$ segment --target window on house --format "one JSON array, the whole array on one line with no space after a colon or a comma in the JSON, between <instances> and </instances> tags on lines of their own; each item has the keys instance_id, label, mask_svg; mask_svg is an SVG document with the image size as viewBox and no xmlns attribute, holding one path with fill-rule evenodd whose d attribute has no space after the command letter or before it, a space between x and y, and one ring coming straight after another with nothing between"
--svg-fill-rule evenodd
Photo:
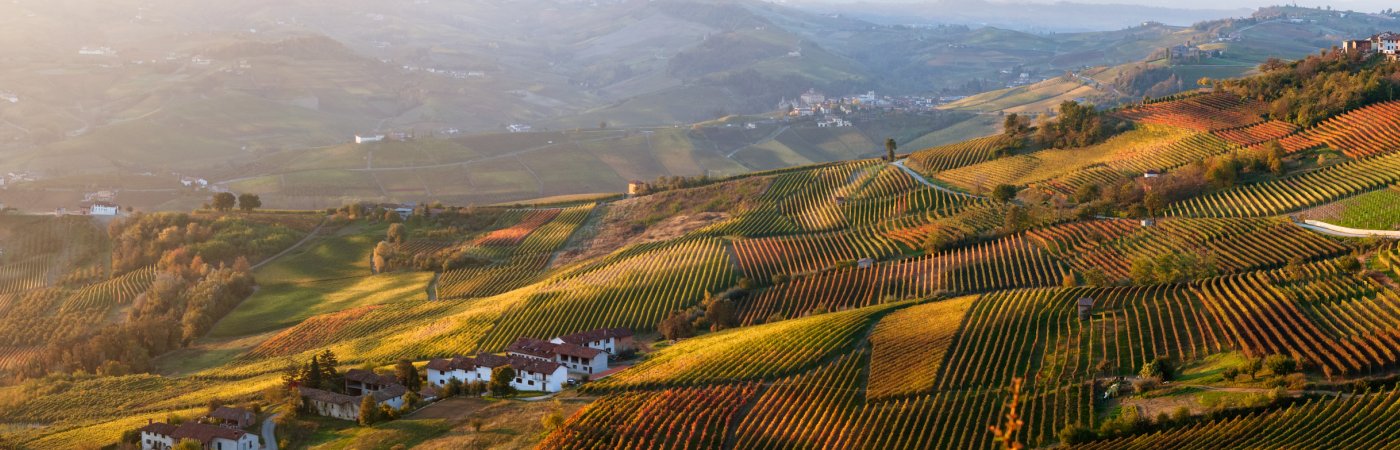
<instances>
[{"instance_id":1,"label":"window on house","mask_svg":"<svg viewBox=\"0 0 1400 450\"><path fill-rule=\"evenodd\" d=\"M535 382L534 380L530 380L528 383L528 385L532 386L536 383Z\"/></svg>"}]
</instances>

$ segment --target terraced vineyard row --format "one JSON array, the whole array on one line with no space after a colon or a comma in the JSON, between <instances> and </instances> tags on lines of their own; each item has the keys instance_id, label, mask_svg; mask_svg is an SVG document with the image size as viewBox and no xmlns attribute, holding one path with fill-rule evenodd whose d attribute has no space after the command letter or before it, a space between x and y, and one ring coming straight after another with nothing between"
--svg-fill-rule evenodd
<instances>
[{"instance_id":1,"label":"terraced vineyard row","mask_svg":"<svg viewBox=\"0 0 1400 450\"><path fill-rule=\"evenodd\" d=\"M155 266L149 266L125 274L117 278L86 286L70 296L61 307L61 313L77 313L86 311L99 314L119 305L127 305L133 302L135 298L143 293L154 283L156 276Z\"/></svg>"},{"instance_id":2,"label":"terraced vineyard row","mask_svg":"<svg viewBox=\"0 0 1400 450\"><path fill-rule=\"evenodd\" d=\"M890 314L879 321L869 338L872 348L867 389L869 399L879 399L908 395L931 391L946 351L958 331L965 312L978 296L967 296L905 308Z\"/></svg>"},{"instance_id":3,"label":"terraced vineyard row","mask_svg":"<svg viewBox=\"0 0 1400 450\"><path fill-rule=\"evenodd\" d=\"M1202 421L1192 426L1068 447L1077 450L1146 450L1153 449L1208 450L1275 448L1349 448L1356 449L1393 448L1400 439L1400 414L1394 414L1400 407L1400 390L1390 390L1367 395L1311 400L1302 405L1271 411L1254 413L1222 420Z\"/></svg>"},{"instance_id":4,"label":"terraced vineyard row","mask_svg":"<svg viewBox=\"0 0 1400 450\"><path fill-rule=\"evenodd\" d=\"M776 314L785 317L798 317L820 307L829 310L867 306L887 300L925 297L939 291L954 292L972 292L1019 287L1054 286L1062 282L1063 274L1061 265L1018 235L977 246L937 255L876 264L868 269L857 268L829 271L796 279L773 287L741 305L742 324L761 323Z\"/></svg>"},{"instance_id":5,"label":"terraced vineyard row","mask_svg":"<svg viewBox=\"0 0 1400 450\"><path fill-rule=\"evenodd\" d=\"M597 205L591 203L562 209L551 221L539 227L525 238L516 251L516 255L529 255L553 252L559 249L580 226L584 223Z\"/></svg>"},{"instance_id":6,"label":"terraced vineyard row","mask_svg":"<svg viewBox=\"0 0 1400 450\"><path fill-rule=\"evenodd\" d=\"M1382 189L1348 198L1306 210L1299 214L1302 219L1320 220L1339 226L1361 229L1375 229L1386 230L1393 229L1400 225L1400 190L1400 186L1392 186L1387 189Z\"/></svg>"},{"instance_id":7,"label":"terraced vineyard row","mask_svg":"<svg viewBox=\"0 0 1400 450\"><path fill-rule=\"evenodd\" d=\"M1295 258L1310 259L1337 255L1349 249L1336 241L1302 229L1284 221L1268 219L1170 219L1159 221L1155 227L1141 227L1134 221L1110 219L1070 223L1032 230L1026 234L1049 253L1062 259L1080 273L1100 271L1114 280L1127 278L1134 261L1169 253L1191 253L1210 258L1220 272L1231 273L1283 264Z\"/></svg>"},{"instance_id":8,"label":"terraced vineyard row","mask_svg":"<svg viewBox=\"0 0 1400 450\"><path fill-rule=\"evenodd\" d=\"M602 391L630 388L695 385L751 380L771 379L792 374L811 367L826 358L847 349L870 325L875 316L886 311L889 307L870 307L824 314L759 326L728 330L682 341L654 355L632 368L591 384L590 389Z\"/></svg>"},{"instance_id":9,"label":"terraced vineyard row","mask_svg":"<svg viewBox=\"0 0 1400 450\"><path fill-rule=\"evenodd\" d=\"M1015 377L1031 377L1039 384L1060 385L1078 383L1096 376L1100 361L1107 361L1107 369L1114 373L1131 372L1157 356L1170 357L1178 361L1189 361L1223 349L1229 343L1217 323L1187 288L1160 285L1147 287L1044 289L1001 291L984 296L973 304L936 378L935 390L940 391L1006 385ZM1093 298L1095 315L1092 321L1079 320L1075 303L1081 298Z\"/></svg>"},{"instance_id":10,"label":"terraced vineyard row","mask_svg":"<svg viewBox=\"0 0 1400 450\"><path fill-rule=\"evenodd\" d=\"M1304 174L1256 184L1242 186L1188 199L1171 205L1166 212L1169 216L1197 217L1255 217L1281 214L1362 193L1395 183L1400 181L1400 152L1389 155L1347 162Z\"/></svg>"},{"instance_id":11,"label":"terraced vineyard row","mask_svg":"<svg viewBox=\"0 0 1400 450\"><path fill-rule=\"evenodd\" d=\"M531 210L518 222L508 227L492 231L476 240L474 244L485 246L514 246L520 244L532 232L552 220L561 212L557 209Z\"/></svg>"},{"instance_id":12,"label":"terraced vineyard row","mask_svg":"<svg viewBox=\"0 0 1400 450\"><path fill-rule=\"evenodd\" d=\"M967 196L953 194L946 191L921 186L907 192L892 194L885 197L844 201L841 205L841 210L846 219L845 226L849 228L867 226L881 223L890 219L911 214L924 213L938 216L952 214L969 205L977 203L979 200Z\"/></svg>"},{"instance_id":13,"label":"terraced vineyard row","mask_svg":"<svg viewBox=\"0 0 1400 450\"><path fill-rule=\"evenodd\" d=\"M994 158L994 152L1002 141L1002 137L998 134L957 143L920 150L910 154L907 164L911 169L926 175L932 175L939 172L980 163Z\"/></svg>"},{"instance_id":14,"label":"terraced vineyard row","mask_svg":"<svg viewBox=\"0 0 1400 450\"><path fill-rule=\"evenodd\" d=\"M552 255L546 253L512 258L486 266L451 270L443 273L438 282L438 299L448 299L486 297L503 293L526 286L540 278Z\"/></svg>"},{"instance_id":15,"label":"terraced vineyard row","mask_svg":"<svg viewBox=\"0 0 1400 450\"><path fill-rule=\"evenodd\" d=\"M1123 111L1120 115L1134 121L1180 127L1203 132L1247 126L1262 122L1263 104L1255 100L1242 98L1233 94L1220 92L1193 96L1178 100L1145 105Z\"/></svg>"},{"instance_id":16,"label":"terraced vineyard row","mask_svg":"<svg viewBox=\"0 0 1400 450\"><path fill-rule=\"evenodd\" d=\"M577 413L536 448L545 449L646 448L676 448L717 449L723 447L726 430L732 426L740 410L759 391L757 382L734 385L668 389L660 391L636 391L609 395L596 401Z\"/></svg>"},{"instance_id":17,"label":"terraced vineyard row","mask_svg":"<svg viewBox=\"0 0 1400 450\"><path fill-rule=\"evenodd\" d=\"M1297 131L1298 127L1291 123L1273 120L1269 120L1264 122L1248 126L1237 128L1224 129L1212 131L1213 134L1235 145L1242 147L1247 147L1275 140L1283 139Z\"/></svg>"},{"instance_id":18,"label":"terraced vineyard row","mask_svg":"<svg viewBox=\"0 0 1400 450\"><path fill-rule=\"evenodd\" d=\"M738 277L720 239L707 238L672 244L618 258L593 269L570 273L542 284L530 293L522 305L506 314L492 331L483 347L495 350L522 336L546 337L602 327L626 327L638 330L652 329L669 313L699 302L707 292L717 292L736 283Z\"/></svg>"},{"instance_id":19,"label":"terraced vineyard row","mask_svg":"<svg viewBox=\"0 0 1400 450\"><path fill-rule=\"evenodd\" d=\"M833 267L842 262L853 262L861 258L882 258L901 253L897 243L868 228L862 230L756 239L741 239L734 242L734 249L741 269L750 279L769 280L776 274L792 274L809 272Z\"/></svg>"},{"instance_id":20,"label":"terraced vineyard row","mask_svg":"<svg viewBox=\"0 0 1400 450\"><path fill-rule=\"evenodd\" d=\"M1349 111L1341 115L1329 119L1303 132L1302 138L1309 142L1325 144L1353 158L1363 158L1391 153L1400 149L1400 101L1392 101L1367 106Z\"/></svg>"},{"instance_id":21,"label":"terraced vineyard row","mask_svg":"<svg viewBox=\"0 0 1400 450\"><path fill-rule=\"evenodd\" d=\"M864 399L859 387L864 351L845 356L817 370L776 382L756 400L735 431L735 448L754 449L820 448L825 449L884 449L929 448L989 449L997 446L986 428L1004 414L1005 392L992 390L943 392L898 400L877 402ZM1050 387L1023 395L1021 413L1030 427L1023 435L1030 446L1048 445L1055 431L1070 423L1093 424L1092 389L1083 383L1061 387Z\"/></svg>"},{"instance_id":22,"label":"terraced vineyard row","mask_svg":"<svg viewBox=\"0 0 1400 450\"><path fill-rule=\"evenodd\" d=\"M1395 314L1397 299L1395 293L1389 292L1360 300L1338 299L1335 289L1307 291L1284 288L1289 282L1283 274L1250 273L1202 282L1198 290L1206 305L1228 326L1237 345L1251 355L1287 354L1316 365L1331 374L1348 374L1365 373L1393 366L1397 361L1395 332L1400 329L1400 315ZM1322 301L1344 302L1342 307L1311 308L1312 314L1305 312L1310 304ZM1359 330L1356 324L1369 324ZM1338 273L1327 274L1335 279Z\"/></svg>"},{"instance_id":23,"label":"terraced vineyard row","mask_svg":"<svg viewBox=\"0 0 1400 450\"><path fill-rule=\"evenodd\" d=\"M40 255L28 259L7 264L0 265L0 294L7 293L13 293L42 288L47 286L49 273L54 259L54 255Z\"/></svg>"},{"instance_id":24,"label":"terraced vineyard row","mask_svg":"<svg viewBox=\"0 0 1400 450\"><path fill-rule=\"evenodd\" d=\"M867 169L875 161L859 161L851 163L831 166L809 171L797 172L780 175L766 195L784 192L788 194L780 197L772 197L778 202L778 209L805 231L822 231L836 229L845 225L846 219L839 205L861 186L862 176L869 176Z\"/></svg>"},{"instance_id":25,"label":"terraced vineyard row","mask_svg":"<svg viewBox=\"0 0 1400 450\"><path fill-rule=\"evenodd\" d=\"M1147 147L1145 151L1120 153L1104 163L1107 167L1130 173L1143 173L1150 170L1163 171L1179 167L1227 152L1230 147L1226 141L1207 133L1199 133L1171 143L1163 147Z\"/></svg>"},{"instance_id":26,"label":"terraced vineyard row","mask_svg":"<svg viewBox=\"0 0 1400 450\"><path fill-rule=\"evenodd\" d=\"M253 359L294 355L321 347L335 341L341 329L382 305L367 305L328 314L314 316L267 339L248 352L245 356Z\"/></svg>"}]
</instances>

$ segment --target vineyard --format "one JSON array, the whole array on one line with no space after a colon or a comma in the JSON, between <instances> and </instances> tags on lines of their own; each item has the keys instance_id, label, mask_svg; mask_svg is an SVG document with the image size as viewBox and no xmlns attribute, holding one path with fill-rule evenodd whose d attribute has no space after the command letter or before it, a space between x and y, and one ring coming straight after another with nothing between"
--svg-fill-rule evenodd
<instances>
[{"instance_id":1,"label":"vineyard","mask_svg":"<svg viewBox=\"0 0 1400 450\"><path fill-rule=\"evenodd\" d=\"M1279 448L1392 448L1399 437L1396 430L1400 430L1400 416L1394 413L1400 406L1400 391L1392 390L1336 399L1316 399L1281 410L1257 413L1200 423L1189 427L1068 447L1075 449L1145 450L1166 448L1188 450Z\"/></svg>"},{"instance_id":2,"label":"vineyard","mask_svg":"<svg viewBox=\"0 0 1400 450\"><path fill-rule=\"evenodd\" d=\"M1282 214L1363 193L1400 182L1400 153L1393 153L1389 155L1347 162L1303 174L1255 184L1240 186L1192 198L1172 204L1167 211L1167 215L1185 217L1258 217Z\"/></svg>"},{"instance_id":3,"label":"vineyard","mask_svg":"<svg viewBox=\"0 0 1400 450\"><path fill-rule=\"evenodd\" d=\"M613 394L602 398L574 416L540 445L541 449L650 448L719 448L723 446L726 432L733 424L740 409L757 393L758 387L754 382L736 385L668 389L657 392L641 391Z\"/></svg>"},{"instance_id":4,"label":"vineyard","mask_svg":"<svg viewBox=\"0 0 1400 450\"><path fill-rule=\"evenodd\" d=\"M796 278L786 283L774 286L741 306L742 322L746 324L760 323L775 315L782 317L796 317L816 309L831 310L869 306L888 300L926 297L938 292L968 293L994 289L1058 285L1064 277L1060 264L1019 235L974 247L928 256L879 263L869 268L851 268L834 270Z\"/></svg>"},{"instance_id":5,"label":"vineyard","mask_svg":"<svg viewBox=\"0 0 1400 450\"><path fill-rule=\"evenodd\" d=\"M1106 167L1126 174L1177 167L1200 159L1204 156L1222 153L1228 149L1221 140L1212 136L1160 125L1146 125L1113 137L1104 142L1087 147L1064 149L1050 149L1002 158L938 173L937 178L970 192L986 191L999 184L1024 185L1047 181L1097 167Z\"/></svg>"},{"instance_id":6,"label":"vineyard","mask_svg":"<svg viewBox=\"0 0 1400 450\"><path fill-rule=\"evenodd\" d=\"M869 307L858 309L817 315L755 327L725 331L680 342L628 370L591 385L589 389L602 391L653 386L681 386L730 381L774 379L807 368L848 347L854 338L869 328L872 319L889 308Z\"/></svg>"},{"instance_id":7,"label":"vineyard","mask_svg":"<svg viewBox=\"0 0 1400 450\"><path fill-rule=\"evenodd\" d=\"M910 154L907 165L911 168L925 175L932 175L941 172L984 162L994 158L994 153L1003 142L1001 136L989 136L959 143L920 150Z\"/></svg>"},{"instance_id":8,"label":"vineyard","mask_svg":"<svg viewBox=\"0 0 1400 450\"><path fill-rule=\"evenodd\" d=\"M880 399L914 394L931 391L940 365L953 338L957 333L965 312L977 296L968 296L906 308L889 314L878 323L869 338L872 349L869 366L868 397L872 399Z\"/></svg>"},{"instance_id":9,"label":"vineyard","mask_svg":"<svg viewBox=\"0 0 1400 450\"><path fill-rule=\"evenodd\" d=\"M1308 148L1304 143L1320 143L1340 151L1352 158L1363 158L1391 153L1400 148L1400 105L1400 101L1393 101L1359 108L1327 120L1301 133L1301 143L1285 146L1294 151L1301 146Z\"/></svg>"},{"instance_id":10,"label":"vineyard","mask_svg":"<svg viewBox=\"0 0 1400 450\"><path fill-rule=\"evenodd\" d=\"M1377 190L1306 210L1298 214L1303 219L1319 220L1349 228L1386 230L1395 228L1400 222L1400 208L1395 207L1400 204L1400 187L1392 186L1390 188Z\"/></svg>"},{"instance_id":11,"label":"vineyard","mask_svg":"<svg viewBox=\"0 0 1400 450\"><path fill-rule=\"evenodd\" d=\"M1230 93L1209 93L1172 101L1149 104L1126 110L1119 114L1123 117L1134 121L1185 128L1203 132L1237 128L1256 124L1263 121L1262 115L1264 107L1262 103L1249 99L1244 99Z\"/></svg>"},{"instance_id":12,"label":"vineyard","mask_svg":"<svg viewBox=\"0 0 1400 450\"><path fill-rule=\"evenodd\" d=\"M474 244L485 246L512 246L520 244L530 234L559 215L560 211L556 209L526 211L523 217L516 223L508 227L493 231L478 239Z\"/></svg>"},{"instance_id":13,"label":"vineyard","mask_svg":"<svg viewBox=\"0 0 1400 450\"><path fill-rule=\"evenodd\" d=\"M1296 125L1286 122L1271 120L1260 123L1238 128L1215 130L1211 133L1239 147L1247 147L1263 143L1282 139L1296 132L1298 128Z\"/></svg>"}]
</instances>

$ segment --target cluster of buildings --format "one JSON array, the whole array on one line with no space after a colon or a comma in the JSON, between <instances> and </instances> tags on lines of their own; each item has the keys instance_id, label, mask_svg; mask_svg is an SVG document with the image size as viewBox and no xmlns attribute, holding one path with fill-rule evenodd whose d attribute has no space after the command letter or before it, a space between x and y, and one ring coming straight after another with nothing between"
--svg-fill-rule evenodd
<instances>
[{"instance_id":1,"label":"cluster of buildings","mask_svg":"<svg viewBox=\"0 0 1400 450\"><path fill-rule=\"evenodd\" d=\"M301 388L300 392L308 409L322 416L352 421L358 420L364 396L372 396L376 404L394 409L403 408L408 390L393 377L378 374L371 371L359 369L351 369L344 374L345 394L314 388Z\"/></svg>"},{"instance_id":2,"label":"cluster of buildings","mask_svg":"<svg viewBox=\"0 0 1400 450\"><path fill-rule=\"evenodd\" d=\"M1393 61L1400 61L1400 34L1392 32L1385 32L1374 35L1367 39L1353 40L1343 41L1342 46L1343 50L1349 53L1359 53L1365 55L1381 54Z\"/></svg>"},{"instance_id":3,"label":"cluster of buildings","mask_svg":"<svg viewBox=\"0 0 1400 450\"><path fill-rule=\"evenodd\" d=\"M897 96L877 96L874 91L869 91L864 94L841 97L828 97L814 89L810 89L794 99L782 98L776 108L793 117L803 117L821 115L844 115L866 110L878 110L908 112L934 111L940 105L963 98L959 96L919 96L915 95ZM831 122L824 126L845 126Z\"/></svg>"},{"instance_id":4,"label":"cluster of buildings","mask_svg":"<svg viewBox=\"0 0 1400 450\"><path fill-rule=\"evenodd\" d=\"M496 367L511 366L517 375L509 384L516 389L523 391L558 392L570 383L571 375L581 378L600 374L608 370L608 357L635 350L632 332L625 328L604 328L558 337L548 340L521 338L509 346L505 356L483 353L473 357L462 356L430 360L426 367L428 384L437 387L445 386L454 379L464 383L478 381L489 382Z\"/></svg>"},{"instance_id":5,"label":"cluster of buildings","mask_svg":"<svg viewBox=\"0 0 1400 450\"><path fill-rule=\"evenodd\" d=\"M169 450L182 441L189 440L199 441L205 449L218 450L258 450L262 448L258 435L244 431L256 423L256 415L247 409L222 406L198 420L177 425L147 420L148 424L139 429L139 445L142 450Z\"/></svg>"},{"instance_id":6,"label":"cluster of buildings","mask_svg":"<svg viewBox=\"0 0 1400 450\"><path fill-rule=\"evenodd\" d=\"M413 65L402 65L400 68L406 72L422 72L436 75L449 77L455 79L481 79L486 77L485 71L470 71L450 69L426 68Z\"/></svg>"},{"instance_id":7,"label":"cluster of buildings","mask_svg":"<svg viewBox=\"0 0 1400 450\"><path fill-rule=\"evenodd\" d=\"M1167 50L1167 56L1170 61L1177 62L1198 62L1201 60L1222 56L1223 52L1217 49L1208 50L1204 49L1189 40L1187 43L1170 47Z\"/></svg>"},{"instance_id":8,"label":"cluster of buildings","mask_svg":"<svg viewBox=\"0 0 1400 450\"><path fill-rule=\"evenodd\" d=\"M378 142L382 142L387 140L403 142L411 140L415 137L412 132L402 131L393 131L386 133L371 133L355 134L353 140L355 144L362 144Z\"/></svg>"}]
</instances>

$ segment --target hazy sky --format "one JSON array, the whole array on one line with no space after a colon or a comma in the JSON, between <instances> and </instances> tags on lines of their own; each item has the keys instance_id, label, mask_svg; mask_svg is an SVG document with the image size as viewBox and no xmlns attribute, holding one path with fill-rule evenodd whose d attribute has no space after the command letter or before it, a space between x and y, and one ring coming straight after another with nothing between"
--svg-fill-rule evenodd
<instances>
[{"instance_id":1,"label":"hazy sky","mask_svg":"<svg viewBox=\"0 0 1400 450\"><path fill-rule=\"evenodd\" d=\"M1393 0L1301 0L1294 1L1273 0L1067 0L1072 3L1100 3L1123 4L1199 9L1235 9L1244 8L1253 9L1264 6L1283 4L1296 4L1300 6L1324 7L1329 5L1338 10L1353 10L1367 12L1375 12L1390 8L1400 8L1400 2ZM899 3L920 2L925 0L814 0L818 2L858 2L881 3ZM1066 0L988 0L994 2L1017 3L1031 2L1040 3L1055 3ZM797 3L809 0L788 0Z\"/></svg>"}]
</instances>

